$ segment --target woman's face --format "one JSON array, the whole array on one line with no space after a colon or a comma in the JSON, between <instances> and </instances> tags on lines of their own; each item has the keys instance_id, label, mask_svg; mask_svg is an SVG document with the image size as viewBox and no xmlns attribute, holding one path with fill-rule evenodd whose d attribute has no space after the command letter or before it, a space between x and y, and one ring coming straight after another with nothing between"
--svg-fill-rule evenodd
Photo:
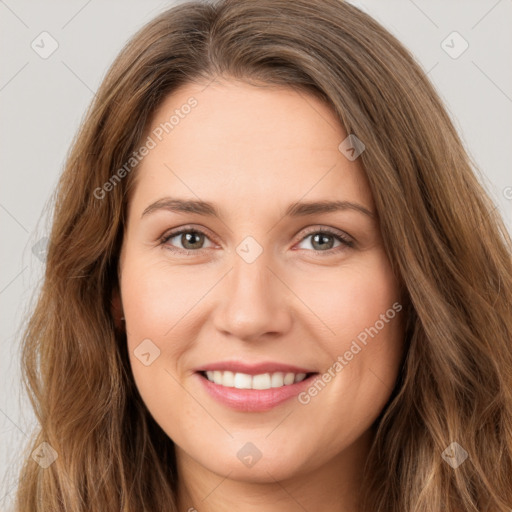
<instances>
[{"instance_id":1,"label":"woman's face","mask_svg":"<svg viewBox=\"0 0 512 512\"><path fill-rule=\"evenodd\" d=\"M201 469L240 480L271 481L306 473L341 460L354 446L367 447L369 429L390 396L401 360L403 331L400 297L381 239L372 196L359 158L342 143L347 137L331 110L317 98L290 89L255 86L229 81L206 85L188 84L169 96L156 113L142 143L146 146L130 204L120 263L121 294L131 365L138 390L154 419L176 444L178 456ZM337 202L339 208L319 206Z\"/></svg>"}]
</instances>

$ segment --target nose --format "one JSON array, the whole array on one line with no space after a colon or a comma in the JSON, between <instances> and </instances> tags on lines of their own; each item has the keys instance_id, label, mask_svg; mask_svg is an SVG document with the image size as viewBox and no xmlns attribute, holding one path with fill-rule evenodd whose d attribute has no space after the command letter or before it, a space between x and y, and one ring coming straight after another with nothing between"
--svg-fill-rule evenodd
<instances>
[{"instance_id":1,"label":"nose","mask_svg":"<svg viewBox=\"0 0 512 512\"><path fill-rule=\"evenodd\" d=\"M222 286L219 292L222 296L214 312L214 325L223 335L245 341L252 341L267 337L278 337L287 331L291 324L290 298L291 292L284 283L284 278L269 265L269 261L264 252L252 263L247 262L236 253L233 258L233 266L223 280Z\"/></svg>"}]
</instances>

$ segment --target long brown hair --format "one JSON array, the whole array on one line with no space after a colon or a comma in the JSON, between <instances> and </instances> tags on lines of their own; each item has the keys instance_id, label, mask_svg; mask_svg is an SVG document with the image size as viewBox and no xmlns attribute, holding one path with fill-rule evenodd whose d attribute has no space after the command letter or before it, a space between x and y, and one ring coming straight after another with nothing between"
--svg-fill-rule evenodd
<instances>
[{"instance_id":1,"label":"long brown hair","mask_svg":"<svg viewBox=\"0 0 512 512\"><path fill-rule=\"evenodd\" d=\"M58 186L43 287L23 337L23 379L41 427L28 448L17 491L16 512L176 511L177 478L173 443L150 416L135 388L126 347L126 334L117 328L112 309L112 293L118 286L118 262L129 195L137 169L130 170L106 190L105 186L136 150L154 111L166 96L181 85L223 77L294 88L319 96L330 105L347 133L356 135L367 147L360 157L371 187L389 260L407 295L406 353L394 394L377 421L375 439L365 470L363 510L375 512L509 511L512 506L512 244L506 228L476 175L478 171L468 156L439 97L410 53L385 28L357 8L339 0L227 0L181 3L158 16L135 35L118 56L101 85L76 138ZM44 470L29 454L45 441L59 457ZM467 460L454 469L441 455L456 442L469 454Z\"/></svg>"}]
</instances>

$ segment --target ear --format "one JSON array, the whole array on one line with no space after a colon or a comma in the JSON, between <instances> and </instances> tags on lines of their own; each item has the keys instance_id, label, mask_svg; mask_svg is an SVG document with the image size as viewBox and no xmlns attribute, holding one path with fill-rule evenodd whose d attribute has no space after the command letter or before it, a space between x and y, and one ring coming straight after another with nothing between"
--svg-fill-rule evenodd
<instances>
[{"instance_id":1,"label":"ear","mask_svg":"<svg viewBox=\"0 0 512 512\"><path fill-rule=\"evenodd\" d=\"M111 306L111 311L116 327L119 331L124 331L124 316L122 303L119 290L116 286L112 291Z\"/></svg>"}]
</instances>

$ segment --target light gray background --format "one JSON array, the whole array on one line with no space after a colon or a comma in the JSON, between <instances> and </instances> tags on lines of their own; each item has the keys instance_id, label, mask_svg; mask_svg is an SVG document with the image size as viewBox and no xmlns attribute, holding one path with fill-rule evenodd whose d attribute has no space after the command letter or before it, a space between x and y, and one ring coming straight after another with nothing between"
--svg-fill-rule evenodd
<instances>
[{"instance_id":1,"label":"light gray background","mask_svg":"<svg viewBox=\"0 0 512 512\"><path fill-rule=\"evenodd\" d=\"M0 0L0 235L1 239L0 296L1 333L0 348L0 510L10 510L23 448L35 424L35 419L21 388L19 365L19 330L23 323L23 316L39 285L44 264L32 251L33 246L47 233L48 227L44 214L74 134L109 65L127 40L135 31L174 2L150 0L49 0L37 2L26 0ZM510 230L512 226L512 175L510 168L512 145L512 31L512 0L353 0L355 4L373 16L393 33L412 51L442 96L468 151L483 173L484 184L504 217ZM455 30L469 43L468 49L456 59L449 56L440 45ZM45 60L30 45L45 30L58 42L58 49ZM461 42L449 38L446 42L456 51Z\"/></svg>"}]
</instances>

